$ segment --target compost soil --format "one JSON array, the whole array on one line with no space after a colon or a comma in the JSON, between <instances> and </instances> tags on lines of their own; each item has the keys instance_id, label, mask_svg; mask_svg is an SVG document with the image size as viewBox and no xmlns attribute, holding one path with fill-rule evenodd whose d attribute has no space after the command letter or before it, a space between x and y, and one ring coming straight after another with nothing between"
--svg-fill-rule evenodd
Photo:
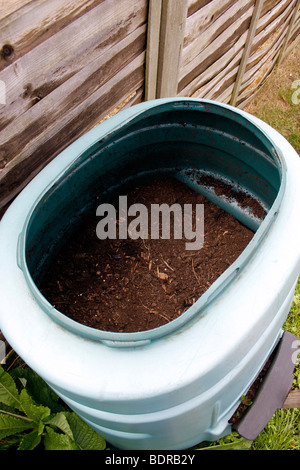
<instances>
[{"instance_id":1,"label":"compost soil","mask_svg":"<svg viewBox=\"0 0 300 470\"><path fill-rule=\"evenodd\" d=\"M100 219L96 216L90 219L74 233L53 261L40 287L42 293L60 312L80 323L98 329L114 332L133 332L149 330L170 322L186 311L239 256L253 237L254 233L229 214L179 181L171 178L164 179L137 186L127 192L128 206L135 203L144 204L150 210L150 205L166 203L170 206L176 203L193 205L193 219L195 223L195 204L204 204L204 246L198 250L186 250L186 243L192 240L183 239L175 239L172 225L170 231L171 239L110 239L100 240L96 233L96 226ZM262 210L255 200L239 194L242 201L256 216ZM232 197L232 189L215 179L214 184L215 190ZM118 209L118 198L114 206ZM128 223L135 218L128 218Z\"/></svg>"}]
</instances>

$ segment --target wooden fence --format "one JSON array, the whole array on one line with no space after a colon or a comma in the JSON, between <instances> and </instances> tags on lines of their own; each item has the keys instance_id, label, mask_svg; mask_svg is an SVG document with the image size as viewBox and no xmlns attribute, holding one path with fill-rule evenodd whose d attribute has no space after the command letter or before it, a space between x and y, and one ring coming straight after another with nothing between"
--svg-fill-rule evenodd
<instances>
[{"instance_id":1,"label":"wooden fence","mask_svg":"<svg viewBox=\"0 0 300 470\"><path fill-rule=\"evenodd\" d=\"M300 31L300 0L63 0L0 0L0 211L4 209L26 184L53 158L68 145L115 110L148 99L171 96L194 96L217 100L243 107L264 82L276 64L281 61L297 42Z\"/></svg>"}]
</instances>

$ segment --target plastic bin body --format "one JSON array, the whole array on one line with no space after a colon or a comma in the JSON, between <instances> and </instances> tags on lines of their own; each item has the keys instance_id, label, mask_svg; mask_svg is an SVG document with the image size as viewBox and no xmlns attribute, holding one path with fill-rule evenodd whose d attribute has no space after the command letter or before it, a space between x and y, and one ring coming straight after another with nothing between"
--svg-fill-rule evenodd
<instances>
[{"instance_id":1,"label":"plastic bin body","mask_svg":"<svg viewBox=\"0 0 300 470\"><path fill-rule=\"evenodd\" d=\"M62 398L66 403L114 446L121 449L185 449L204 440L214 440L232 431L228 421L281 337L283 324L289 311L300 269L300 221L299 217L300 185L300 164L298 155L285 139L266 124L244 112L223 104L203 100L174 98L142 103L122 112L93 129L67 148L33 179L12 204L1 221L0 236L0 328L9 343L32 369L36 371ZM241 255L195 303L181 317L157 329L136 333L117 333L95 330L70 320L48 303L39 292L38 286L48 262L87 211L94 211L98 192L125 186L134 180L152 178L163 173L173 175L195 187L195 181L189 175L205 171L238 184L262 202L269 213L260 224L224 199L218 202L257 232Z\"/></svg>"}]
</instances>

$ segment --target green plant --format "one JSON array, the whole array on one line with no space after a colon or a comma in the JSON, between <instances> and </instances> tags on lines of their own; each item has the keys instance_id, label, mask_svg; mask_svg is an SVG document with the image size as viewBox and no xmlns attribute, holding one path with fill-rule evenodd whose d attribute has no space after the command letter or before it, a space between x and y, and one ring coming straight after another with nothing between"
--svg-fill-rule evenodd
<instances>
[{"instance_id":1,"label":"green plant","mask_svg":"<svg viewBox=\"0 0 300 470\"><path fill-rule=\"evenodd\" d=\"M295 335L299 340L300 336L300 277L299 277L296 288L294 297L290 311L287 319L284 325L284 329L289 331ZM294 378L292 388L296 390L300 388L300 352L298 358L295 365Z\"/></svg>"},{"instance_id":2,"label":"green plant","mask_svg":"<svg viewBox=\"0 0 300 470\"><path fill-rule=\"evenodd\" d=\"M253 450L300 450L300 431L299 427L300 419L300 410L295 408L296 409L283 409L277 410L266 427L255 440L252 445Z\"/></svg>"},{"instance_id":3,"label":"green plant","mask_svg":"<svg viewBox=\"0 0 300 470\"><path fill-rule=\"evenodd\" d=\"M203 442L194 449L198 450L251 450L252 441L249 441L240 436L237 432L232 432L232 433L216 441L212 442Z\"/></svg>"},{"instance_id":4,"label":"green plant","mask_svg":"<svg viewBox=\"0 0 300 470\"><path fill-rule=\"evenodd\" d=\"M29 368L21 368L15 369L8 373L0 365L0 450L14 449L23 450L31 450L43 445L45 450L104 450L106 446L105 440L93 430L73 412L69 411L61 402L59 398L41 378Z\"/></svg>"}]
</instances>

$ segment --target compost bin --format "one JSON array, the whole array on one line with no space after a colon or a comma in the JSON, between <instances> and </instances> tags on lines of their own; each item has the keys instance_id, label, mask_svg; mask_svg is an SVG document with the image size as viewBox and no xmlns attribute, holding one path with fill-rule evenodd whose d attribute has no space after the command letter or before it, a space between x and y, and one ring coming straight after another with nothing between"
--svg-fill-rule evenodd
<instances>
[{"instance_id":1,"label":"compost bin","mask_svg":"<svg viewBox=\"0 0 300 470\"><path fill-rule=\"evenodd\" d=\"M272 352L282 344L283 324L289 311L300 269L300 227L299 212L300 190L300 164L298 155L283 137L265 123L242 111L220 103L189 98L172 98L146 102L127 109L97 126L63 151L32 180L10 206L2 219L0 234L0 328L9 343L31 368L37 372L73 410L118 449L184 449L206 440L215 440L231 432L229 420ZM255 232L251 241L227 270L178 318L159 327L145 331L122 333L91 328L67 317L41 294L40 285L49 263L88 213L94 213L99 203L99 195L122 190L134 181L154 179L162 175L170 175L200 192ZM211 175L252 196L265 208L266 216L260 221L230 199L220 196L210 187L198 183L198 175ZM273 381L274 392L284 384L279 400L287 392L292 375L291 359L295 341L288 341L287 363L281 360L282 380ZM266 415L262 420L257 412L254 421L263 426L270 417Z\"/></svg>"}]
</instances>

